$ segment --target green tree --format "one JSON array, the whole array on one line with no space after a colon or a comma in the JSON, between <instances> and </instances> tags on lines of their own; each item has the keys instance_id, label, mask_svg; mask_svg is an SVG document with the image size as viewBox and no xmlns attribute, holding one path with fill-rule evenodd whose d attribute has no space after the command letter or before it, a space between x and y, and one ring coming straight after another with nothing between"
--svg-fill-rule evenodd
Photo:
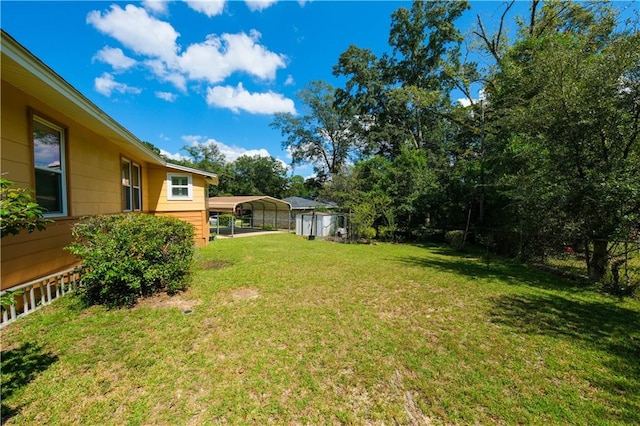
<instances>
[{"instance_id":1,"label":"green tree","mask_svg":"<svg viewBox=\"0 0 640 426\"><path fill-rule=\"evenodd\" d=\"M307 87L298 92L297 96L305 107L306 113L300 116L296 116L290 113L276 113L271 124L273 128L279 129L286 139L282 143L282 147L290 151L292 158L292 166L308 163L312 164L317 175L329 180L338 172L352 154L357 151L359 144L358 133L355 129L361 124L351 110L345 109L336 109L335 104L335 89L329 84L323 81L312 81Z\"/></svg>"},{"instance_id":2,"label":"green tree","mask_svg":"<svg viewBox=\"0 0 640 426\"><path fill-rule=\"evenodd\" d=\"M287 188L284 195L285 197L298 196L298 197L311 198L312 199L318 197L318 191L322 186L317 184L317 183L313 178L309 178L305 180L303 176L297 175L293 175L288 178Z\"/></svg>"},{"instance_id":3,"label":"green tree","mask_svg":"<svg viewBox=\"0 0 640 426\"><path fill-rule=\"evenodd\" d=\"M200 142L182 147L182 150L188 154L188 159L184 160L178 160L168 159L170 162L214 173L218 176L218 186L208 185L209 196L216 196L225 193L226 185L228 180L227 175L227 164L224 156L220 151L218 147L215 143L204 143Z\"/></svg>"},{"instance_id":4,"label":"green tree","mask_svg":"<svg viewBox=\"0 0 640 426\"><path fill-rule=\"evenodd\" d=\"M342 54L334 68L334 75L347 78L345 88L337 91L337 101L341 107L355 110L359 116L367 119L367 125L362 127L366 136L367 144L365 152L382 154L392 158L400 154L405 146L422 149L438 150L441 118L447 115L445 111L449 106L449 93L457 76L452 71L460 69L458 61L462 36L453 23L469 6L467 2L461 1L414 1L410 9L402 7L393 13L389 41L392 53L385 53L379 59L371 50L351 46Z\"/></svg>"},{"instance_id":5,"label":"green tree","mask_svg":"<svg viewBox=\"0 0 640 426\"><path fill-rule=\"evenodd\" d=\"M614 9L609 4L595 3L547 2L538 10L533 10L529 26L522 28L519 39L502 55L498 71L490 77L489 98L496 117L493 125L509 159L513 164L504 182L511 188L508 194L516 202L519 216L525 220L532 220L535 225L531 231L582 241L587 254L586 259L590 277L599 281L607 270L616 240L624 236L625 230L639 229L640 193L640 48L640 34L631 27L621 27ZM545 219L535 221L534 215Z\"/></svg>"},{"instance_id":6,"label":"green tree","mask_svg":"<svg viewBox=\"0 0 640 426\"><path fill-rule=\"evenodd\" d=\"M1 224L0 226L2 238L11 235L15 235L24 230L30 233L36 230L45 230L47 225L54 222L43 217L44 210L37 203L33 201L30 190L25 188L14 188L14 183L8 179L0 177L0 185L1 193L0 202Z\"/></svg>"},{"instance_id":7,"label":"green tree","mask_svg":"<svg viewBox=\"0 0 640 426\"><path fill-rule=\"evenodd\" d=\"M218 147L215 143L200 143L185 146L181 149L187 152L190 158L192 165L198 169L214 173L219 173L226 162L224 154L221 153Z\"/></svg>"},{"instance_id":8,"label":"green tree","mask_svg":"<svg viewBox=\"0 0 640 426\"><path fill-rule=\"evenodd\" d=\"M286 176L286 167L279 161L271 157L257 156L241 156L234 162L230 164L227 172L227 179L225 191L235 195L266 195L278 198L283 198L288 185L288 180Z\"/></svg>"}]
</instances>

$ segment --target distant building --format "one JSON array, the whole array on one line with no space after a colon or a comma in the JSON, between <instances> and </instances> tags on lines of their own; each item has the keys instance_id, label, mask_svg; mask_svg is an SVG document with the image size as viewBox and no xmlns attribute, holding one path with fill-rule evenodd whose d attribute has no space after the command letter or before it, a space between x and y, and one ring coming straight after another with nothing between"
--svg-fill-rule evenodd
<instances>
[{"instance_id":1,"label":"distant building","mask_svg":"<svg viewBox=\"0 0 640 426\"><path fill-rule=\"evenodd\" d=\"M345 237L347 230L347 215L337 212L339 206L333 202L326 202L308 199L301 197L288 197L283 200L291 204L291 213L295 220L295 233L299 235L315 237L327 237L332 236Z\"/></svg>"},{"instance_id":2,"label":"distant building","mask_svg":"<svg viewBox=\"0 0 640 426\"><path fill-rule=\"evenodd\" d=\"M290 197L282 199L291 205L291 210L293 215L304 212L311 212L317 210L334 210L338 209L338 205L333 202L326 202L314 200L309 199L301 197Z\"/></svg>"}]
</instances>

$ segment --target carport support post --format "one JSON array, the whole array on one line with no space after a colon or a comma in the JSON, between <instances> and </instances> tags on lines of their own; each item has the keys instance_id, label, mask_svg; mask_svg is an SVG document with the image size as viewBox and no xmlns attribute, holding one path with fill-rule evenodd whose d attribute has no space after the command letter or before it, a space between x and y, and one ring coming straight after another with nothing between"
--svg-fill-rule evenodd
<instances>
[{"instance_id":1,"label":"carport support post","mask_svg":"<svg viewBox=\"0 0 640 426\"><path fill-rule=\"evenodd\" d=\"M234 234L235 218L235 212L232 212L231 215L232 215L231 220L231 235L233 238Z\"/></svg>"}]
</instances>

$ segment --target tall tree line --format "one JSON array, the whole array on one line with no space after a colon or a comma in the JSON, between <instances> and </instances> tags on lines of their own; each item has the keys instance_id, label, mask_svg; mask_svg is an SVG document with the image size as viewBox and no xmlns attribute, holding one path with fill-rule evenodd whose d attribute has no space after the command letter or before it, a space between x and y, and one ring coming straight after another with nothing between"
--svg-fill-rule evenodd
<instances>
[{"instance_id":1,"label":"tall tree line","mask_svg":"<svg viewBox=\"0 0 640 426\"><path fill-rule=\"evenodd\" d=\"M464 1L417 1L392 13L388 51L379 56L369 49L352 45L340 55L332 73L345 81L344 87L334 88L323 82L314 82L301 93L300 100L310 108L305 116L277 115L272 125L283 133L283 145L294 152L294 162L312 162L323 181L323 191L356 212L358 226L376 229L379 235L433 228L474 230L475 236L510 254L525 258L542 255L568 244L582 251L591 278L598 281L617 261L615 257L626 251L621 246L637 240L640 226L640 34L636 22L621 20L613 2L531 1L527 16L511 23L506 20L513 3L504 4L503 14L490 23L479 18L471 37L482 53L493 59L487 70L468 60L463 48L464 37L455 23L470 6ZM469 98L463 106L450 97L454 91ZM508 39L503 28L516 26L518 32ZM482 86L482 97L475 93Z\"/></svg>"}]
</instances>

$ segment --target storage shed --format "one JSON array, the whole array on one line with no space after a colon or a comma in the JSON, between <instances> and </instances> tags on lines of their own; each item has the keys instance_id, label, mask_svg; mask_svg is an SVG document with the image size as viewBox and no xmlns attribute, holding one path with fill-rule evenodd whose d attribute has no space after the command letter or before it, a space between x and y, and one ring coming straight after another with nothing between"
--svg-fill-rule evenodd
<instances>
[{"instance_id":1,"label":"storage shed","mask_svg":"<svg viewBox=\"0 0 640 426\"><path fill-rule=\"evenodd\" d=\"M312 212L310 213L300 213L295 216L295 233L298 235L313 237L326 237L333 236L344 237L346 234L346 216L342 214L318 212Z\"/></svg>"}]
</instances>

